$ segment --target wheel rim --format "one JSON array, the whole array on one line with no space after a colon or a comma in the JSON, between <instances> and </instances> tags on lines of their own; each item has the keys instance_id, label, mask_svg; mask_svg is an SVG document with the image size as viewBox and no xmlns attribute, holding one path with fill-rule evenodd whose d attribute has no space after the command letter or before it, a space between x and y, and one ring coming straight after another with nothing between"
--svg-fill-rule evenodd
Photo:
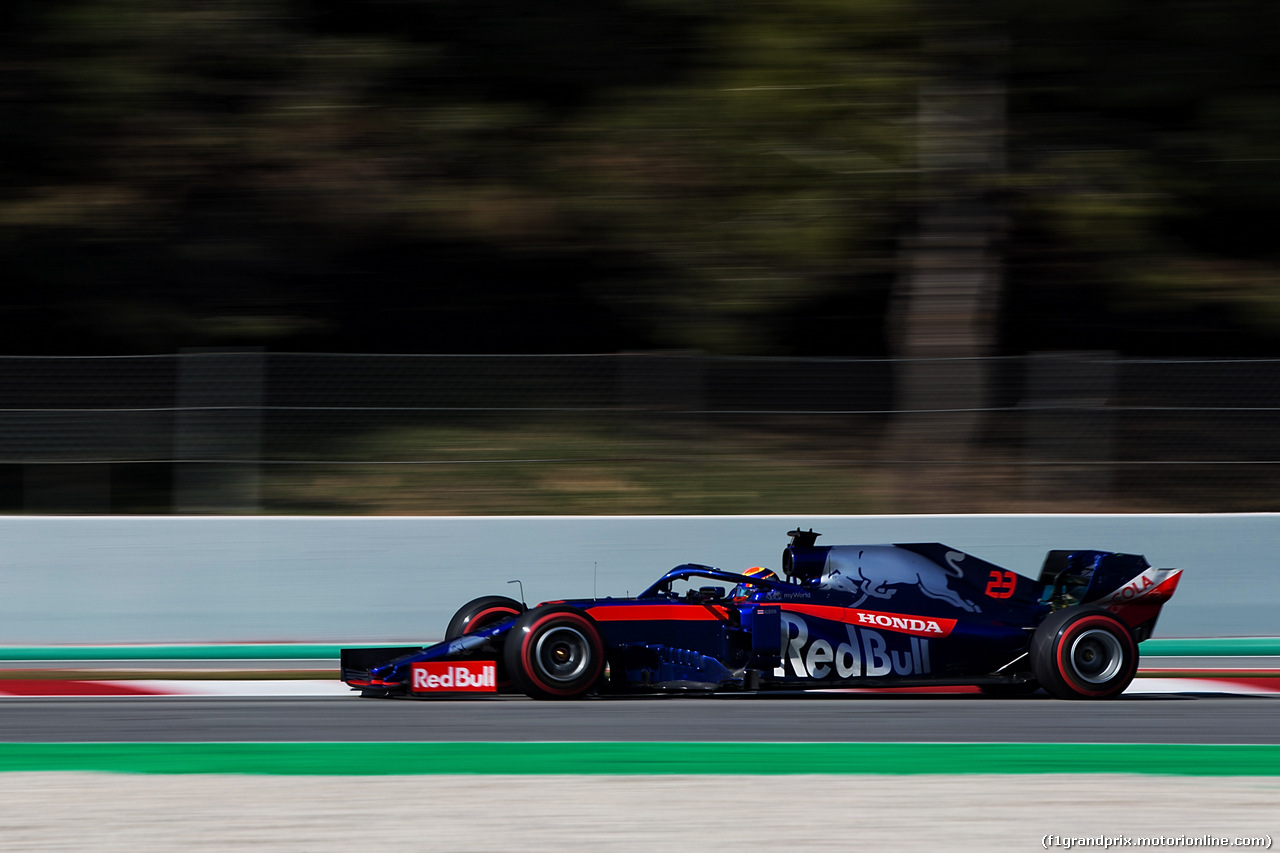
<instances>
[{"instance_id":1,"label":"wheel rim","mask_svg":"<svg viewBox=\"0 0 1280 853\"><path fill-rule=\"evenodd\" d=\"M1100 629L1092 629L1081 634L1071 645L1070 658L1073 671L1082 680L1091 684L1103 684L1115 677L1121 670L1123 663L1123 650L1119 639L1111 632Z\"/></svg>"},{"instance_id":2,"label":"wheel rim","mask_svg":"<svg viewBox=\"0 0 1280 853\"><path fill-rule=\"evenodd\" d=\"M589 666L591 655L590 644L585 635L577 629L567 626L556 626L543 633L535 643L534 656L540 671L550 680L561 683L570 682L582 675Z\"/></svg>"}]
</instances>

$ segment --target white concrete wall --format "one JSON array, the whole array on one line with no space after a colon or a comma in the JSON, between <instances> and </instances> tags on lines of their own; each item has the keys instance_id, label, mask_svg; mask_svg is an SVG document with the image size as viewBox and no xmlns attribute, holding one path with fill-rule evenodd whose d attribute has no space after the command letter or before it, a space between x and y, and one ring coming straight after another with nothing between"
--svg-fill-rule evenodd
<instances>
[{"instance_id":1,"label":"white concrete wall","mask_svg":"<svg viewBox=\"0 0 1280 853\"><path fill-rule=\"evenodd\" d=\"M1035 575L1049 548L1088 548L1145 554L1154 566L1186 568L1180 591L1163 613L1157 636L1274 636L1280 633L1280 514L1162 515L567 517L0 517L0 644L263 641L343 642L422 641L439 637L455 608L480 594L517 594L509 579L521 578L529 603L555 598L635 594L676 563L697 562L735 570L758 564L777 567L789 528L810 526L823 533L820 545L939 541L1024 574Z\"/></svg>"}]
</instances>

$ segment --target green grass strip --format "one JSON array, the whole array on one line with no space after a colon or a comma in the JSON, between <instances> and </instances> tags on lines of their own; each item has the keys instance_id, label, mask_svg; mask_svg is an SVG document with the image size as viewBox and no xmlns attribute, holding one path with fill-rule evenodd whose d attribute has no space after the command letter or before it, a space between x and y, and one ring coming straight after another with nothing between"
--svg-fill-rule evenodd
<instances>
[{"instance_id":1,"label":"green grass strip","mask_svg":"<svg viewBox=\"0 0 1280 853\"><path fill-rule=\"evenodd\" d=\"M121 660L283 660L320 659L338 661L341 646L330 644L294 644L265 643L259 644L155 645L40 646L36 647L0 646L0 661L82 661ZM346 647L377 647L395 645L391 643L373 644L354 643Z\"/></svg>"},{"instance_id":2,"label":"green grass strip","mask_svg":"<svg viewBox=\"0 0 1280 853\"><path fill-rule=\"evenodd\" d=\"M107 660L284 660L317 659L337 661L342 646L335 644L309 644L263 643L258 644L114 645L70 646L0 646L0 661L84 661ZM1247 637L1243 638L1191 638L1151 639L1140 645L1143 657L1176 656L1280 656L1280 637ZM373 647L417 644L416 643L353 643L346 647Z\"/></svg>"},{"instance_id":3,"label":"green grass strip","mask_svg":"<svg viewBox=\"0 0 1280 853\"><path fill-rule=\"evenodd\" d=\"M1244 637L1240 638L1215 638L1211 639L1179 638L1152 639L1141 643L1140 650L1142 657L1163 656L1280 656L1280 638L1270 637Z\"/></svg>"},{"instance_id":4,"label":"green grass strip","mask_svg":"<svg viewBox=\"0 0 1280 853\"><path fill-rule=\"evenodd\" d=\"M1280 745L895 743L512 743L508 742L284 743L198 743L0 743L0 771L91 771L182 774L199 773L291 775L548 774L595 775L706 774L788 775L797 774L967 774L1124 773L1205 776L1280 776Z\"/></svg>"}]
</instances>

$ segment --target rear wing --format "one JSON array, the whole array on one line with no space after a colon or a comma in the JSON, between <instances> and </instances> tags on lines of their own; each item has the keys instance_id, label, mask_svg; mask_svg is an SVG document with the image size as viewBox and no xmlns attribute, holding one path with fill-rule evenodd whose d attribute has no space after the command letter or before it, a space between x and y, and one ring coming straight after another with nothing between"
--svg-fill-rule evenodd
<instances>
[{"instance_id":1,"label":"rear wing","mask_svg":"<svg viewBox=\"0 0 1280 853\"><path fill-rule=\"evenodd\" d=\"M1172 597L1179 583L1182 569L1154 568L1140 555L1095 551L1072 551L1058 550L1048 552L1039 580L1043 587L1043 597L1056 608L1080 604L1091 604L1104 607L1119 616L1130 628L1139 642L1150 637L1163 605Z\"/></svg>"},{"instance_id":2,"label":"rear wing","mask_svg":"<svg viewBox=\"0 0 1280 853\"><path fill-rule=\"evenodd\" d=\"M1094 602L1121 587L1125 582L1142 574L1150 565L1143 556L1091 550L1052 550L1047 554L1038 579L1048 592L1050 599L1066 604Z\"/></svg>"}]
</instances>

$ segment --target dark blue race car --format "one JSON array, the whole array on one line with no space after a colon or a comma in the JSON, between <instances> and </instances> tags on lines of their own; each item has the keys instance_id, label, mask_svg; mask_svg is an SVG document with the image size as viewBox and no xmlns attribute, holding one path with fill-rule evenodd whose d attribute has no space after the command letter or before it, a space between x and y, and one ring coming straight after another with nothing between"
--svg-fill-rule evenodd
<instances>
[{"instance_id":1,"label":"dark blue race car","mask_svg":"<svg viewBox=\"0 0 1280 853\"><path fill-rule=\"evenodd\" d=\"M783 578L757 566L739 574L693 563L677 566L636 597L554 601L531 608L506 596L486 596L465 604L449 622L445 641L425 647L343 649L341 680L371 697L518 691L538 699L571 699L597 693L977 685L992 695L1022 695L1041 688L1058 698L1112 698L1126 690L1138 667L1138 644L1150 636L1162 607L1175 591L1182 571L1152 568L1142 556L1090 550L1050 551L1035 581L939 543L817 546L814 531L793 530L782 558Z\"/></svg>"}]
</instances>

